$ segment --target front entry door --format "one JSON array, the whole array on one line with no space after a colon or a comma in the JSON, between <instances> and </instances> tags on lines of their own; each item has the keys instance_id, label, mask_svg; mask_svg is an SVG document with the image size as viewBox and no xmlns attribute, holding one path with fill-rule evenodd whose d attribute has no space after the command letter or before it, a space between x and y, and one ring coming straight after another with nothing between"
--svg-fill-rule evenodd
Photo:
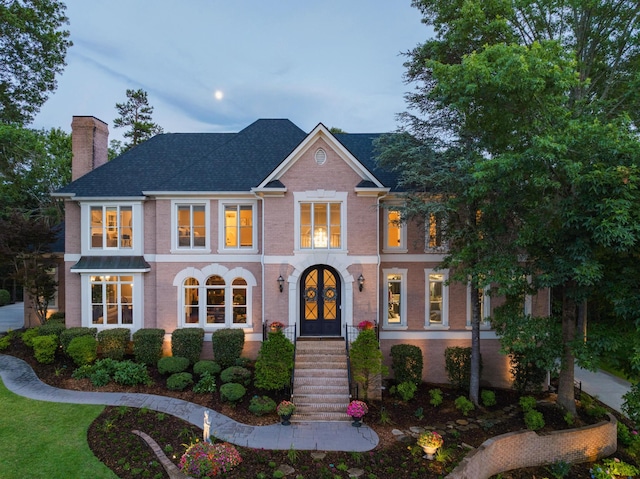
<instances>
[{"instance_id":1,"label":"front entry door","mask_svg":"<svg viewBox=\"0 0 640 479\"><path fill-rule=\"evenodd\" d=\"M340 281L337 272L329 266L319 265L310 268L304 272L301 278L301 336L340 336L341 322Z\"/></svg>"}]
</instances>

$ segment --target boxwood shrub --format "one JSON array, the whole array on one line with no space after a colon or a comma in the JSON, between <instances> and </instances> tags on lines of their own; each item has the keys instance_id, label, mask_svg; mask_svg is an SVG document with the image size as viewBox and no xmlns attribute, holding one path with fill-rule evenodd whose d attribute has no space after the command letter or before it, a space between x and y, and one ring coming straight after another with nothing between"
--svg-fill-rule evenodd
<instances>
[{"instance_id":1,"label":"boxwood shrub","mask_svg":"<svg viewBox=\"0 0 640 479\"><path fill-rule=\"evenodd\" d=\"M167 381L167 386L168 390L181 391L192 384L193 384L193 378L191 373L185 372L181 372L170 375Z\"/></svg>"},{"instance_id":2,"label":"boxwood shrub","mask_svg":"<svg viewBox=\"0 0 640 479\"><path fill-rule=\"evenodd\" d=\"M74 362L77 366L81 366L93 363L97 358L97 348L98 344L96 338L90 335L86 335L82 336L77 336L72 339L67 349L67 354Z\"/></svg>"},{"instance_id":3,"label":"boxwood shrub","mask_svg":"<svg viewBox=\"0 0 640 479\"><path fill-rule=\"evenodd\" d=\"M55 354L59 344L58 337L55 335L49 335L45 336L39 336L33 339L34 356L39 363L44 364L50 364L54 362Z\"/></svg>"},{"instance_id":4,"label":"boxwood shrub","mask_svg":"<svg viewBox=\"0 0 640 479\"><path fill-rule=\"evenodd\" d=\"M246 394L246 390L244 386L240 384L236 383L229 383L223 384L220 388L220 395L222 400L230 402L236 402L240 400Z\"/></svg>"},{"instance_id":5,"label":"boxwood shrub","mask_svg":"<svg viewBox=\"0 0 640 479\"><path fill-rule=\"evenodd\" d=\"M220 374L221 370L221 366L214 361L210 360L200 360L194 364L193 369L194 374L203 377L204 373L208 373L213 376Z\"/></svg>"},{"instance_id":6,"label":"boxwood shrub","mask_svg":"<svg viewBox=\"0 0 640 479\"><path fill-rule=\"evenodd\" d=\"M155 365L162 355L162 349L165 333L165 329L144 328L137 331L133 334L133 351L136 362L142 363L150 366Z\"/></svg>"},{"instance_id":7,"label":"boxwood shrub","mask_svg":"<svg viewBox=\"0 0 640 479\"><path fill-rule=\"evenodd\" d=\"M245 385L245 386L249 384L251 380L251 373L248 369L238 366L232 366L220 372L220 379L222 383L237 383Z\"/></svg>"},{"instance_id":8,"label":"boxwood shrub","mask_svg":"<svg viewBox=\"0 0 640 479\"><path fill-rule=\"evenodd\" d=\"M422 383L423 361L422 350L417 346L409 344L398 344L392 346L390 351L392 366L394 372L394 376L398 384L406 382L412 382L417 386Z\"/></svg>"},{"instance_id":9,"label":"boxwood shrub","mask_svg":"<svg viewBox=\"0 0 640 479\"><path fill-rule=\"evenodd\" d=\"M158 360L157 364L158 372L163 375L170 374L180 373L186 371L189 366L189 361L187 358L175 356L169 357L164 357Z\"/></svg>"},{"instance_id":10,"label":"boxwood shrub","mask_svg":"<svg viewBox=\"0 0 640 479\"><path fill-rule=\"evenodd\" d=\"M256 396L251 399L249 407L248 406L249 411L256 415L256 416L260 416L271 413L275 411L277 406L274 400L266 396L258 397L260 396Z\"/></svg>"},{"instance_id":11,"label":"boxwood shrub","mask_svg":"<svg viewBox=\"0 0 640 479\"><path fill-rule=\"evenodd\" d=\"M97 335L98 344L101 356L113 359L119 360L123 359L129 344L131 334L129 328L114 328L100 331Z\"/></svg>"},{"instance_id":12,"label":"boxwood shrub","mask_svg":"<svg viewBox=\"0 0 640 479\"><path fill-rule=\"evenodd\" d=\"M66 353L70 343L74 338L82 336L92 336L94 339L97 333L97 328L81 327L72 327L65 330L61 332L60 337L60 342L62 346L63 351Z\"/></svg>"},{"instance_id":13,"label":"boxwood shrub","mask_svg":"<svg viewBox=\"0 0 640 479\"><path fill-rule=\"evenodd\" d=\"M234 365L239 357L240 358L244 345L245 338L243 329L231 328L226 328L215 331L212 335L212 345L214 360L220 364L223 369Z\"/></svg>"},{"instance_id":14,"label":"boxwood shrub","mask_svg":"<svg viewBox=\"0 0 640 479\"><path fill-rule=\"evenodd\" d=\"M62 312L58 311L53 313L47 318L47 322L55 322L64 324L65 322L65 312Z\"/></svg>"},{"instance_id":15,"label":"boxwood shrub","mask_svg":"<svg viewBox=\"0 0 640 479\"><path fill-rule=\"evenodd\" d=\"M171 343L172 355L187 358L191 364L195 364L200 358L202 351L204 336L204 328L182 328L180 329L176 329L172 334Z\"/></svg>"},{"instance_id":16,"label":"boxwood shrub","mask_svg":"<svg viewBox=\"0 0 640 479\"><path fill-rule=\"evenodd\" d=\"M28 329L23 332L22 336L22 340L24 344L30 347L33 347L33 339L36 337L40 336L40 326L36 326L38 327L30 328Z\"/></svg>"},{"instance_id":17,"label":"boxwood shrub","mask_svg":"<svg viewBox=\"0 0 640 479\"><path fill-rule=\"evenodd\" d=\"M43 336L55 335L59 339L62 332L66 330L64 323L47 321L46 323L38 327L38 335Z\"/></svg>"}]
</instances>

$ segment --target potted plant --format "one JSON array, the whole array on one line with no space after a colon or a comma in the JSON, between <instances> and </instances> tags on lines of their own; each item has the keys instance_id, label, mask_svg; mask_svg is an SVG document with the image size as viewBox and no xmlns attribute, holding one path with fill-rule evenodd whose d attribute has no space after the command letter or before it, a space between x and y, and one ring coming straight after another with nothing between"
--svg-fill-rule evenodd
<instances>
[{"instance_id":1,"label":"potted plant","mask_svg":"<svg viewBox=\"0 0 640 479\"><path fill-rule=\"evenodd\" d=\"M295 404L291 401L283 400L278 405L276 410L277 414L281 417L282 421L282 425L290 425L290 419L292 415L296 408Z\"/></svg>"},{"instance_id":2,"label":"potted plant","mask_svg":"<svg viewBox=\"0 0 640 479\"><path fill-rule=\"evenodd\" d=\"M284 328L284 324L280 322L276 321L270 323L270 330L273 332L281 331Z\"/></svg>"},{"instance_id":3,"label":"potted plant","mask_svg":"<svg viewBox=\"0 0 640 479\"><path fill-rule=\"evenodd\" d=\"M349 403L347 409L347 414L354 419L352 426L357 427L361 427L361 420L364 415L368 413L368 407L366 403L362 401L358 400L354 400Z\"/></svg>"},{"instance_id":4,"label":"potted plant","mask_svg":"<svg viewBox=\"0 0 640 479\"><path fill-rule=\"evenodd\" d=\"M437 450L437 449L441 447L443 443L443 439L441 435L434 431L427 431L420 434L417 440L417 444L422 447L426 455L427 459L433 459L433 456Z\"/></svg>"},{"instance_id":5,"label":"potted plant","mask_svg":"<svg viewBox=\"0 0 640 479\"><path fill-rule=\"evenodd\" d=\"M360 331L374 329L374 323L370 321L366 320L359 322L357 326Z\"/></svg>"}]
</instances>

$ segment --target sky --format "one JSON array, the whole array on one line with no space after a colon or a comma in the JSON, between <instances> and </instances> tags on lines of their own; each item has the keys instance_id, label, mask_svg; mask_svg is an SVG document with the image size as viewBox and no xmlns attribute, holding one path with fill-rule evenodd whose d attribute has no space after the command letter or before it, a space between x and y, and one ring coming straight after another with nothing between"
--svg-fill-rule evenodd
<instances>
[{"instance_id":1,"label":"sky","mask_svg":"<svg viewBox=\"0 0 640 479\"><path fill-rule=\"evenodd\" d=\"M69 132L73 115L94 116L109 124L110 138L121 139L124 129L114 129L112 124L117 115L115 104L126 102L126 89L142 89L148 93L149 104L154 108L153 120L167 132L236 132L260 118L288 118L308 133L319 123L353 133L388 132L398 128L396 114L406 110L404 94L412 89L403 81L405 53L430 37L430 30L422 24L419 11L405 0L66 0L72 45L67 54L65 71L58 78L58 87L41 109L31 127L48 129L57 126Z\"/></svg>"}]
</instances>

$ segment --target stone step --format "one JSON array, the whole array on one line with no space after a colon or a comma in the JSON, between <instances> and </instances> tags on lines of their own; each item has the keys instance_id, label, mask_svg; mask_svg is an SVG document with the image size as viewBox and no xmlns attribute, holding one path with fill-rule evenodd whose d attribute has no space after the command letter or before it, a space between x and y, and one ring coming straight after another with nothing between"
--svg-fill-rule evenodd
<instances>
[{"instance_id":1,"label":"stone step","mask_svg":"<svg viewBox=\"0 0 640 479\"><path fill-rule=\"evenodd\" d=\"M329 379L336 378L347 378L347 373L346 369L329 369L307 368L303 368L301 369L296 367L294 379L303 378L307 378L312 377Z\"/></svg>"},{"instance_id":2,"label":"stone step","mask_svg":"<svg viewBox=\"0 0 640 479\"><path fill-rule=\"evenodd\" d=\"M341 413L346 414L346 410L349 403L348 399L346 402L318 403L311 403L295 402L296 406L296 413L324 412ZM296 400L294 395L294 401Z\"/></svg>"},{"instance_id":3,"label":"stone step","mask_svg":"<svg viewBox=\"0 0 640 479\"><path fill-rule=\"evenodd\" d=\"M330 384L332 385L315 384L311 383L307 384L303 384L299 383L294 385L294 391L299 395L307 395L338 394L343 394L348 396L349 390L348 384L345 380L345 383L340 385Z\"/></svg>"},{"instance_id":4,"label":"stone step","mask_svg":"<svg viewBox=\"0 0 640 479\"><path fill-rule=\"evenodd\" d=\"M298 351L296 355L296 360L312 360L320 362L325 361L337 361L342 360L346 361L346 354L344 351L326 352L309 351Z\"/></svg>"},{"instance_id":5,"label":"stone step","mask_svg":"<svg viewBox=\"0 0 640 479\"><path fill-rule=\"evenodd\" d=\"M308 405L314 406L317 405L340 404L346 406L349 402L349 395L344 393L330 394L331 393L321 394L306 394L301 392L294 396L294 402L297 407Z\"/></svg>"},{"instance_id":6,"label":"stone step","mask_svg":"<svg viewBox=\"0 0 640 479\"><path fill-rule=\"evenodd\" d=\"M296 351L344 351L346 354L346 347L343 339L340 341L296 341Z\"/></svg>"},{"instance_id":7,"label":"stone step","mask_svg":"<svg viewBox=\"0 0 640 479\"><path fill-rule=\"evenodd\" d=\"M350 421L352 420L349 416L344 413L340 413L326 412L322 413L318 412L300 413L297 411L292 417L291 422L307 422L346 421Z\"/></svg>"},{"instance_id":8,"label":"stone step","mask_svg":"<svg viewBox=\"0 0 640 479\"><path fill-rule=\"evenodd\" d=\"M325 369L338 369L346 371L347 369L347 363L346 358L339 358L338 360L326 361L327 360L320 361L296 360L295 365L296 370L299 369L318 369L318 366L323 365Z\"/></svg>"}]
</instances>

